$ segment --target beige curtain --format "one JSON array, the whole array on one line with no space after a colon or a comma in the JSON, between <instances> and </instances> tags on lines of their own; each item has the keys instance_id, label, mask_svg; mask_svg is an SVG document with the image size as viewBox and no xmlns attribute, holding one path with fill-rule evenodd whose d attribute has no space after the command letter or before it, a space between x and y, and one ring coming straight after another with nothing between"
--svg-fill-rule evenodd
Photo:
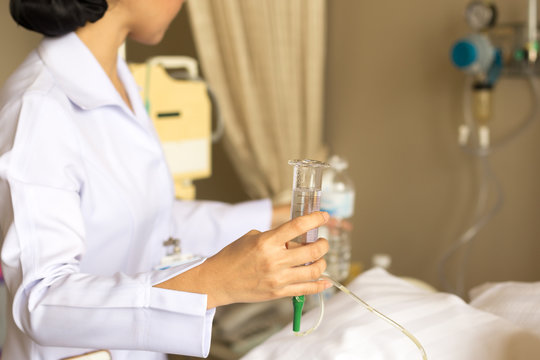
<instances>
[{"instance_id":1,"label":"beige curtain","mask_svg":"<svg viewBox=\"0 0 540 360\"><path fill-rule=\"evenodd\" d=\"M326 43L326 0L189 0L188 7L192 26L201 64L205 77L216 93L225 123L224 145L249 195L254 198L271 197L277 202L287 198L292 184L292 170L286 161L296 158L308 158L324 160L326 156L326 148L323 142L324 71Z\"/></svg>"}]
</instances>

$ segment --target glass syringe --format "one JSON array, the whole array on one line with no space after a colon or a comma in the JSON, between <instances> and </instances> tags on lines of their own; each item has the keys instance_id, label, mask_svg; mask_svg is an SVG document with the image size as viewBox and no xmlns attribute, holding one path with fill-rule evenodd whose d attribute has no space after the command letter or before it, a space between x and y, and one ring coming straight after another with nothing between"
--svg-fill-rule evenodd
<instances>
[{"instance_id":1,"label":"glass syringe","mask_svg":"<svg viewBox=\"0 0 540 360\"><path fill-rule=\"evenodd\" d=\"M323 170L330 165L319 161L306 159L304 160L291 160L287 163L294 167L291 207L291 219L312 213L320 210L321 187ZM300 321L305 297L303 296L295 296L292 298L294 310L293 331L300 332ZM318 237L318 228L315 228L297 237L289 242L288 247L297 246L316 241Z\"/></svg>"}]
</instances>

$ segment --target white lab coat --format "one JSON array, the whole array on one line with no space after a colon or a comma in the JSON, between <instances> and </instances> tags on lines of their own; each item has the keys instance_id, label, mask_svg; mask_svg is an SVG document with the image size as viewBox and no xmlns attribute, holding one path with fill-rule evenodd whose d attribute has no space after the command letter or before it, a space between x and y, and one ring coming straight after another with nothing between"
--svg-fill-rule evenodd
<instances>
[{"instance_id":1,"label":"white lab coat","mask_svg":"<svg viewBox=\"0 0 540 360\"><path fill-rule=\"evenodd\" d=\"M234 206L210 202L175 202L171 178L156 134L142 104L136 85L123 61L118 61L118 70L135 112L127 107L92 54L74 33L63 37L45 39L7 82L0 97L0 163L0 237L4 238L1 258L12 307L8 313L8 334L2 355L7 359L58 359L83 353L95 349L110 349L114 359L164 359L163 353L177 353L200 356L208 355L214 310L206 310L206 295L160 289L152 286L199 264L201 260L165 270L153 270L165 253L162 242L172 235L181 237L183 251L209 256L251 229L267 230L270 224L271 206L269 201L250 202Z\"/></svg>"}]
</instances>

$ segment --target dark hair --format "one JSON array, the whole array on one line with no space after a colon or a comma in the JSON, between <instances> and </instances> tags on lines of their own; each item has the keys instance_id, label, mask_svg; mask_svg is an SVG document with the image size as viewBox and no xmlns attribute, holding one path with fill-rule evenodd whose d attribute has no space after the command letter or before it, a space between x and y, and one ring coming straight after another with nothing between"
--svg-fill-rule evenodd
<instances>
[{"instance_id":1,"label":"dark hair","mask_svg":"<svg viewBox=\"0 0 540 360\"><path fill-rule=\"evenodd\" d=\"M108 7L107 0L10 0L10 11L13 18L18 24L27 29L52 37L64 35L77 29L83 26L88 22L95 22L103 17Z\"/></svg>"}]
</instances>

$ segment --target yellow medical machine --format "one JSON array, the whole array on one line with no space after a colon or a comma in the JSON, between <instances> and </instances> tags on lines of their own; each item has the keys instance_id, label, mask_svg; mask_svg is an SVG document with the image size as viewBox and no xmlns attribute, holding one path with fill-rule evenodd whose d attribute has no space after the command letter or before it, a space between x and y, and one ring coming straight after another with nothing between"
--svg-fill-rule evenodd
<instances>
[{"instance_id":1,"label":"yellow medical machine","mask_svg":"<svg viewBox=\"0 0 540 360\"><path fill-rule=\"evenodd\" d=\"M154 124L162 144L166 159L174 179L176 198L191 200L195 198L195 187L192 180L207 178L211 175L212 116L211 101L206 84L199 79L197 62L192 58L180 56L161 56L151 58L144 63L132 63L128 66L141 89L141 95L145 103L148 113Z\"/></svg>"}]
</instances>

